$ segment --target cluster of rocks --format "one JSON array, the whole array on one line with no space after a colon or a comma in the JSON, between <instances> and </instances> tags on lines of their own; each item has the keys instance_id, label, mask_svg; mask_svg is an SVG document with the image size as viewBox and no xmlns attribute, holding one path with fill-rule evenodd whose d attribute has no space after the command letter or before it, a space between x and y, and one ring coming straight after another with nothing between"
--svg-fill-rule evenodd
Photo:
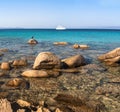
<instances>
[{"instance_id":1,"label":"cluster of rocks","mask_svg":"<svg viewBox=\"0 0 120 112\"><path fill-rule=\"evenodd\" d=\"M49 79L45 77L57 77L52 79L60 78L57 76L64 76L60 74L62 73L80 73L86 75L86 79L88 79L89 83L99 80L100 85L99 83L93 86L97 88L93 88L96 95L104 95L113 94L116 98L116 94L119 95L119 87L112 84L103 84L101 85L102 82L98 75L98 79L95 79L96 77L87 75L91 72L92 75L95 73L96 74L100 74L100 77L102 72L106 70L106 69L95 64L87 64L86 60L83 56L79 54L65 58L66 59L60 59L58 56L51 52L43 52L39 53L34 62L32 66L30 65L29 64L29 60L21 58L22 59L16 59L12 61L4 62L0 63L0 68L2 72L0 70L0 76L1 76L5 75L3 71L7 71L12 72L17 69L23 69L18 73L20 74L19 79L16 75L17 78L12 78L4 83L1 87L0 83L0 88L4 90L5 89L9 90L12 89L17 89L19 88L23 90L28 88L30 82L27 81L33 79L32 83L35 83L36 87L41 85L35 80L39 80L36 78L38 78ZM50 105L53 104L52 106L48 106L49 102L47 102L47 107L45 101L41 101L36 105L20 99L18 99L14 102L10 103L5 99L1 99L0 101L0 112L3 112L1 111L2 109L6 110L4 112L8 112L7 109L10 112L13 110L17 112L33 111L38 112L79 112L80 110L84 112L105 112L105 105L101 102L98 100L82 98L83 95L81 95L81 99L75 96L70 95L68 90L67 94L57 94L57 96L53 99L52 100L52 104L50 101ZM120 48L119 48L114 49L114 50L102 55L98 57L99 60L104 62L108 65L120 64ZM76 74L73 78L69 75L67 75L67 79L64 80L69 80L68 82L71 84L73 80L76 81L74 85L76 86L70 90L72 90L72 91L79 88L82 89L81 83L79 86L78 87L77 82L79 81L83 82L85 81L85 77L79 76L79 79L82 79L78 81L78 77ZM43 86L48 86L48 90L49 92L50 88L56 89L58 85L55 85L56 83L52 85L47 85L46 81L44 84L43 82ZM82 45L77 45L75 44L74 48L79 49L77 48L84 49L88 48L90 47L86 45L80 46ZM59 42L58 43L54 43L54 45L66 45L69 43ZM7 51L9 51L5 49L1 50L0 49L0 53L3 53ZM83 87L83 88L87 88L87 83L85 83ZM31 43L27 42L30 44L37 44L37 42L35 43L32 41ZM65 90L69 89L67 88L69 87L64 87ZM117 78L117 83L119 83L119 81ZM116 83L116 79L115 82L113 81L112 83ZM63 82L62 86L64 86L64 82ZM77 95L77 92L73 93ZM33 38L30 40L34 40ZM80 96L80 92L79 90L79 94ZM61 83L60 81L59 86ZM52 89L50 90L53 91Z\"/></svg>"},{"instance_id":2,"label":"cluster of rocks","mask_svg":"<svg viewBox=\"0 0 120 112\"><path fill-rule=\"evenodd\" d=\"M73 68L78 67L85 64L85 58L81 55L77 55L69 57L65 59L61 60L53 53L49 52L43 52L39 53L35 60L33 67L33 70L28 70L22 73L22 76L31 77L48 77L52 76L55 77L59 75L59 71L62 71L62 69L67 68Z\"/></svg>"},{"instance_id":3,"label":"cluster of rocks","mask_svg":"<svg viewBox=\"0 0 120 112\"><path fill-rule=\"evenodd\" d=\"M10 102L6 99L0 99L0 112L53 112L45 106L45 102L43 101L39 101L37 105L34 105L26 101L19 99L14 102ZM54 112L63 112L58 108L54 108Z\"/></svg>"}]
</instances>

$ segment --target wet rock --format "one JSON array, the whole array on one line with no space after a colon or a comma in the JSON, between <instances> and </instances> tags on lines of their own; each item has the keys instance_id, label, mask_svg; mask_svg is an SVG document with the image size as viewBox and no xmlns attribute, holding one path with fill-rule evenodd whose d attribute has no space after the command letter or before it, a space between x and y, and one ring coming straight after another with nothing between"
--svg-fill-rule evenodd
<instances>
[{"instance_id":1,"label":"wet rock","mask_svg":"<svg viewBox=\"0 0 120 112\"><path fill-rule=\"evenodd\" d=\"M39 53L35 60L33 67L33 69L49 69L56 68L60 68L60 59L54 54L50 52L42 52L40 53Z\"/></svg>"},{"instance_id":2,"label":"wet rock","mask_svg":"<svg viewBox=\"0 0 120 112\"><path fill-rule=\"evenodd\" d=\"M25 109L18 109L17 112L25 112Z\"/></svg>"},{"instance_id":3,"label":"wet rock","mask_svg":"<svg viewBox=\"0 0 120 112\"><path fill-rule=\"evenodd\" d=\"M74 43L73 48L77 49L81 48L79 49L88 49L90 47L88 45L84 45L83 43L83 45L75 44Z\"/></svg>"},{"instance_id":4,"label":"wet rock","mask_svg":"<svg viewBox=\"0 0 120 112\"><path fill-rule=\"evenodd\" d=\"M6 83L6 86L11 87L20 87L20 86L24 88L25 88L26 87L27 83L28 82L23 79L19 78L14 78L10 80ZM25 86L25 87L24 87L24 86Z\"/></svg>"},{"instance_id":5,"label":"wet rock","mask_svg":"<svg viewBox=\"0 0 120 112\"><path fill-rule=\"evenodd\" d=\"M17 104L21 106L22 107L30 107L31 104L29 102L19 99L17 100Z\"/></svg>"},{"instance_id":6,"label":"wet rock","mask_svg":"<svg viewBox=\"0 0 120 112\"><path fill-rule=\"evenodd\" d=\"M10 64L7 62L2 62L1 65L1 69L4 70L10 70Z\"/></svg>"},{"instance_id":7,"label":"wet rock","mask_svg":"<svg viewBox=\"0 0 120 112\"><path fill-rule=\"evenodd\" d=\"M29 77L35 77L33 78L38 77L49 77L48 73L46 71L40 70L28 70L24 72L23 71L22 76Z\"/></svg>"},{"instance_id":8,"label":"wet rock","mask_svg":"<svg viewBox=\"0 0 120 112\"><path fill-rule=\"evenodd\" d=\"M57 112L64 112L62 111L58 108L54 111Z\"/></svg>"},{"instance_id":9,"label":"wet rock","mask_svg":"<svg viewBox=\"0 0 120 112\"><path fill-rule=\"evenodd\" d=\"M52 44L57 45L67 45L69 43L65 42L55 42Z\"/></svg>"},{"instance_id":10,"label":"wet rock","mask_svg":"<svg viewBox=\"0 0 120 112\"><path fill-rule=\"evenodd\" d=\"M72 56L62 60L61 62L65 64L67 66L71 68L77 67L81 66L85 64L85 58L81 55L74 55L76 56Z\"/></svg>"},{"instance_id":11,"label":"wet rock","mask_svg":"<svg viewBox=\"0 0 120 112\"><path fill-rule=\"evenodd\" d=\"M38 44L38 41L32 38L32 40L31 38L28 42L28 44Z\"/></svg>"},{"instance_id":12,"label":"wet rock","mask_svg":"<svg viewBox=\"0 0 120 112\"><path fill-rule=\"evenodd\" d=\"M23 59L19 59L21 60L14 60L13 62L13 66L27 66L28 62L27 64L27 60Z\"/></svg>"},{"instance_id":13,"label":"wet rock","mask_svg":"<svg viewBox=\"0 0 120 112\"><path fill-rule=\"evenodd\" d=\"M79 45L80 47L80 49L88 49L90 47L87 45Z\"/></svg>"},{"instance_id":14,"label":"wet rock","mask_svg":"<svg viewBox=\"0 0 120 112\"><path fill-rule=\"evenodd\" d=\"M77 44L74 44L73 47L75 49L79 49L81 47Z\"/></svg>"},{"instance_id":15,"label":"wet rock","mask_svg":"<svg viewBox=\"0 0 120 112\"><path fill-rule=\"evenodd\" d=\"M119 63L120 61L120 48L117 48L109 52L98 57L99 60L104 62L108 65L112 65L116 63Z\"/></svg>"},{"instance_id":16,"label":"wet rock","mask_svg":"<svg viewBox=\"0 0 120 112\"><path fill-rule=\"evenodd\" d=\"M13 110L12 110L10 102L6 99L0 99L0 112L13 112Z\"/></svg>"}]
</instances>

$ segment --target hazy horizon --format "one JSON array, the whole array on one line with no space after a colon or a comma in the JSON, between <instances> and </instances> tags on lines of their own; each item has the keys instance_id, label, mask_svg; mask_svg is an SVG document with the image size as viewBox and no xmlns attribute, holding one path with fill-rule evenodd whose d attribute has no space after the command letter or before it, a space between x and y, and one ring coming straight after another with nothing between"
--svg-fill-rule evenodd
<instances>
[{"instance_id":1,"label":"hazy horizon","mask_svg":"<svg viewBox=\"0 0 120 112\"><path fill-rule=\"evenodd\" d=\"M66 27L67 28L120 28L120 13L119 15L120 9L120 1L118 0L33 0L0 0L0 28L56 28L57 25L61 25Z\"/></svg>"}]
</instances>

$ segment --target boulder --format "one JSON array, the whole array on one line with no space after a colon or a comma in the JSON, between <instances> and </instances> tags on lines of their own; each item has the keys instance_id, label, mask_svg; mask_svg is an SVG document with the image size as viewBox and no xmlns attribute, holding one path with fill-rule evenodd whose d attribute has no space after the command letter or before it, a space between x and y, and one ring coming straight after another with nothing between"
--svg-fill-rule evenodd
<instances>
[{"instance_id":1,"label":"boulder","mask_svg":"<svg viewBox=\"0 0 120 112\"><path fill-rule=\"evenodd\" d=\"M77 67L81 66L85 64L85 58L81 55L80 54L78 55L72 56L62 60L60 61L63 63L67 66L71 68Z\"/></svg>"},{"instance_id":2,"label":"boulder","mask_svg":"<svg viewBox=\"0 0 120 112\"><path fill-rule=\"evenodd\" d=\"M120 48L117 48L113 50L98 57L99 60L104 62L108 65L113 65L120 62Z\"/></svg>"},{"instance_id":3,"label":"boulder","mask_svg":"<svg viewBox=\"0 0 120 112\"><path fill-rule=\"evenodd\" d=\"M24 71L22 74L22 76L29 77L35 77L33 78L38 77L49 77L48 73L46 71L40 70L26 70L28 71Z\"/></svg>"},{"instance_id":4,"label":"boulder","mask_svg":"<svg viewBox=\"0 0 120 112\"><path fill-rule=\"evenodd\" d=\"M26 66L27 64L27 60L23 59L19 59L21 60L14 60L13 62L13 66Z\"/></svg>"},{"instance_id":5,"label":"boulder","mask_svg":"<svg viewBox=\"0 0 120 112\"><path fill-rule=\"evenodd\" d=\"M55 42L52 44L57 45L67 45L69 43L65 42Z\"/></svg>"},{"instance_id":6,"label":"boulder","mask_svg":"<svg viewBox=\"0 0 120 112\"><path fill-rule=\"evenodd\" d=\"M28 42L28 44L38 44L38 41L32 38L32 40L31 38Z\"/></svg>"},{"instance_id":7,"label":"boulder","mask_svg":"<svg viewBox=\"0 0 120 112\"><path fill-rule=\"evenodd\" d=\"M0 112L13 112L13 110L12 110L10 102L6 99L0 99Z\"/></svg>"},{"instance_id":8,"label":"boulder","mask_svg":"<svg viewBox=\"0 0 120 112\"><path fill-rule=\"evenodd\" d=\"M60 68L60 59L54 54L50 52L42 52L40 53L39 53L35 60L33 67L33 69L49 69L56 68Z\"/></svg>"},{"instance_id":9,"label":"boulder","mask_svg":"<svg viewBox=\"0 0 120 112\"><path fill-rule=\"evenodd\" d=\"M102 61L103 60L110 59L120 56L120 48L117 48L113 50L102 55L97 58Z\"/></svg>"},{"instance_id":10,"label":"boulder","mask_svg":"<svg viewBox=\"0 0 120 112\"><path fill-rule=\"evenodd\" d=\"M2 62L1 65L1 69L4 70L10 70L10 64L7 62Z\"/></svg>"}]
</instances>

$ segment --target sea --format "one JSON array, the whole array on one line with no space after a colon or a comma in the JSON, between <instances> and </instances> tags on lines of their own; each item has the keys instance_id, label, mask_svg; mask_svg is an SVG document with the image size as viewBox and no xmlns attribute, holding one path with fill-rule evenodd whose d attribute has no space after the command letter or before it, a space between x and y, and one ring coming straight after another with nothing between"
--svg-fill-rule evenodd
<instances>
[{"instance_id":1,"label":"sea","mask_svg":"<svg viewBox=\"0 0 120 112\"><path fill-rule=\"evenodd\" d=\"M120 30L110 29L70 29L64 30L46 29L0 29L0 49L4 49L4 48L9 50L9 52L5 52L4 55L5 56L0 56L0 62L14 60L14 59L18 59L22 57L36 56L41 52L52 52L56 54L60 59L64 59L64 58L78 54L79 54L83 55L86 59L88 63L99 63L99 61L97 59L98 56L105 53L118 47L120 47ZM75 44L86 44L91 47L90 48L85 50L79 49L74 49L72 46ZM31 45L27 44L28 40L31 39L32 35L39 43L36 45ZM54 42L68 42L68 45L62 46L53 45Z\"/></svg>"}]
</instances>

